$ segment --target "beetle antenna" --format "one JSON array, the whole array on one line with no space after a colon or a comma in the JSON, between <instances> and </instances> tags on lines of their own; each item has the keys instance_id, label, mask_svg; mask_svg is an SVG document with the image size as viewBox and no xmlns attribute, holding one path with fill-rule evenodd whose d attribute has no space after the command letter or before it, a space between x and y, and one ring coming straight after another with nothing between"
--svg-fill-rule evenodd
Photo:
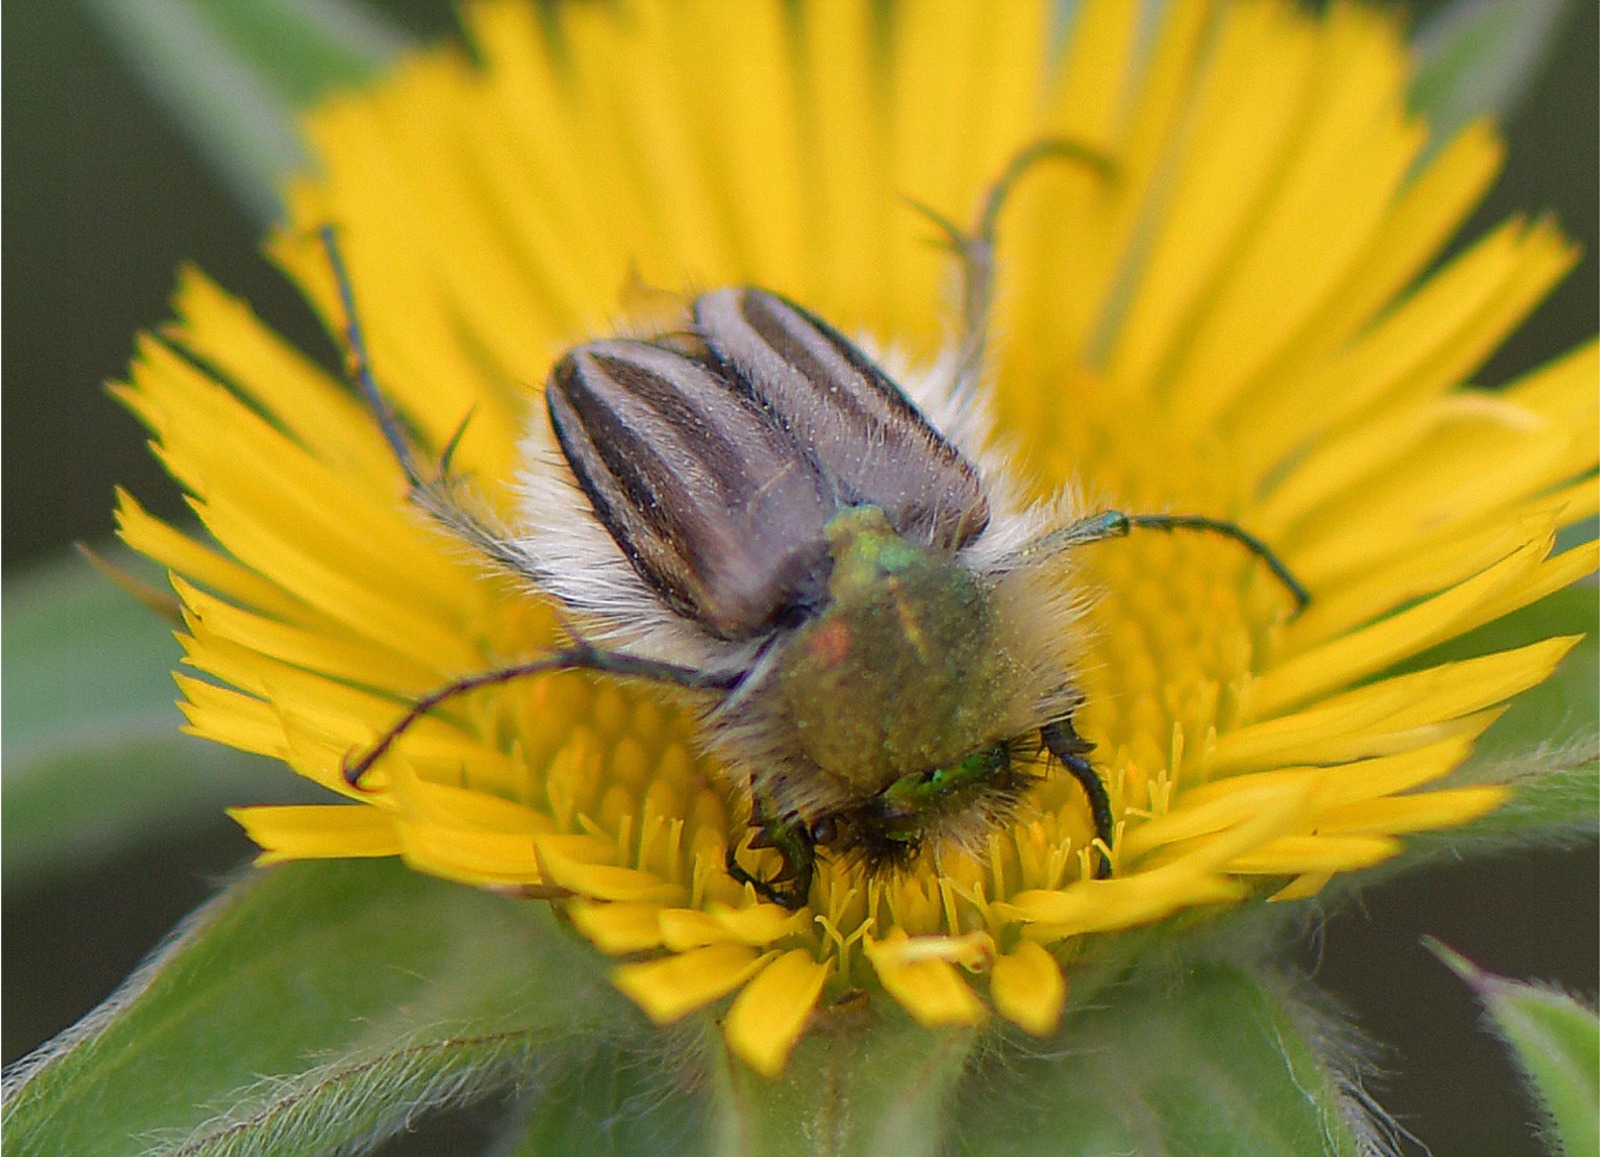
<instances>
[{"instance_id":1,"label":"beetle antenna","mask_svg":"<svg viewBox=\"0 0 1600 1157\"><path fill-rule=\"evenodd\" d=\"M1077 520L1041 536L1017 551L1015 557L1020 564L1046 559L1083 545L1108 539L1125 537L1136 529L1199 531L1217 534L1237 542L1264 563L1295 600L1295 615L1299 614L1311 601L1311 594L1267 543L1235 522L1199 515L1129 514L1118 511L1107 511Z\"/></svg>"}]
</instances>

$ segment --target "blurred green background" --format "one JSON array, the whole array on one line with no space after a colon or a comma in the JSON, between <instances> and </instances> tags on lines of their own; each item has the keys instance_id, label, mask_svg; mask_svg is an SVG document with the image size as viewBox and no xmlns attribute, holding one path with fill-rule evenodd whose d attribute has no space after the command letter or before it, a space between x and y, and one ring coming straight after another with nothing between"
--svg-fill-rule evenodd
<instances>
[{"instance_id":1,"label":"blurred green background","mask_svg":"<svg viewBox=\"0 0 1600 1157\"><path fill-rule=\"evenodd\" d=\"M158 514L182 516L182 501L144 448L141 429L103 393L103 382L122 374L138 331L164 320L177 266L194 261L301 344L332 362L333 349L292 291L256 253L256 228L203 167L167 117L126 73L80 5L59 0L12 0L3 50L8 162L4 177L5 402L3 563L10 593L30 567L62 557L74 539L101 542L111 533L112 486L123 483ZM1428 931L1496 973L1555 979L1589 994L1597 987L1600 887L1593 845L1576 850L1481 863L1382 889L1317 929L1305 961L1386 1048L1372 1092L1437 1153L1532 1154L1530 1114L1464 989L1416 942ZM102 998L177 920L250 858L250 846L220 813L207 829L177 843L155 843L31 889L6 887L4 898L3 1054L9 1062L73 1022ZM1574 3L1552 62L1509 126L1511 153L1505 176L1468 233L1520 210L1553 210L1587 251L1582 263L1481 375L1483 383L1502 382L1592 334L1600 317L1596 271L1597 5ZM396 0L379 6L422 39L448 34L456 25L446 0ZM427 1132L409 1142L414 1152L445 1151L457 1133ZM6 671L8 695L28 672Z\"/></svg>"}]
</instances>

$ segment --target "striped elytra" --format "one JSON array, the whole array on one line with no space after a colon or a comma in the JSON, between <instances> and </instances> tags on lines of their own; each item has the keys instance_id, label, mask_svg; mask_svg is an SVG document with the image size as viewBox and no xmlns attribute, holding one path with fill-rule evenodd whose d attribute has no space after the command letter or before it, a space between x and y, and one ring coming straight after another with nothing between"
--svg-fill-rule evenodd
<instances>
[{"instance_id":1,"label":"striped elytra","mask_svg":"<svg viewBox=\"0 0 1600 1157\"><path fill-rule=\"evenodd\" d=\"M547 404L554 434L594 512L644 581L672 608L723 640L746 639L802 618L823 601L830 561L825 529L831 518L850 507L877 506L901 536L940 551L954 551L982 532L990 520L987 502L975 469L923 416L886 374L830 325L773 292L751 288L728 288L701 295L693 304L695 348L677 342L610 339L579 345L560 360L549 377Z\"/></svg>"}]
</instances>

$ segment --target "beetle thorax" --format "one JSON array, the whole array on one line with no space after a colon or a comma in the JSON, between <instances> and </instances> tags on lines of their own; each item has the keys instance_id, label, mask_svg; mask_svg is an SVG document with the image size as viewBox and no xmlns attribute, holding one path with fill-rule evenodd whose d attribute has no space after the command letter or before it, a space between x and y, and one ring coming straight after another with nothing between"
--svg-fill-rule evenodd
<instances>
[{"instance_id":1,"label":"beetle thorax","mask_svg":"<svg viewBox=\"0 0 1600 1157\"><path fill-rule=\"evenodd\" d=\"M798 747L823 771L853 791L871 795L902 775L947 766L996 739L997 721L1006 719L1020 681L1016 662L1003 644L996 603L986 581L966 569L953 555L925 547L897 535L879 508L859 506L836 515L827 526L832 565L828 605L790 638L776 661L772 684Z\"/></svg>"}]
</instances>

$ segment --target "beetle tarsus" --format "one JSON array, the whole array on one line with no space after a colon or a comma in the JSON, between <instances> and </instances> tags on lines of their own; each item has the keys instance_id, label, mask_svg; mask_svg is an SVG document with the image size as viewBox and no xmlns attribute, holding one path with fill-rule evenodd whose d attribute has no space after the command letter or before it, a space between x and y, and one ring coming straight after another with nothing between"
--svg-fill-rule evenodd
<instances>
[{"instance_id":1,"label":"beetle tarsus","mask_svg":"<svg viewBox=\"0 0 1600 1157\"><path fill-rule=\"evenodd\" d=\"M772 849L778 852L781 861L778 871L770 878L756 877L738 862L739 840L730 841L725 856L725 870L736 883L750 885L762 898L793 911L803 907L808 899L815 872L815 843L806 824L795 814L779 818L769 815L763 795L752 788L750 827L755 831L744 844L749 850Z\"/></svg>"}]
</instances>

